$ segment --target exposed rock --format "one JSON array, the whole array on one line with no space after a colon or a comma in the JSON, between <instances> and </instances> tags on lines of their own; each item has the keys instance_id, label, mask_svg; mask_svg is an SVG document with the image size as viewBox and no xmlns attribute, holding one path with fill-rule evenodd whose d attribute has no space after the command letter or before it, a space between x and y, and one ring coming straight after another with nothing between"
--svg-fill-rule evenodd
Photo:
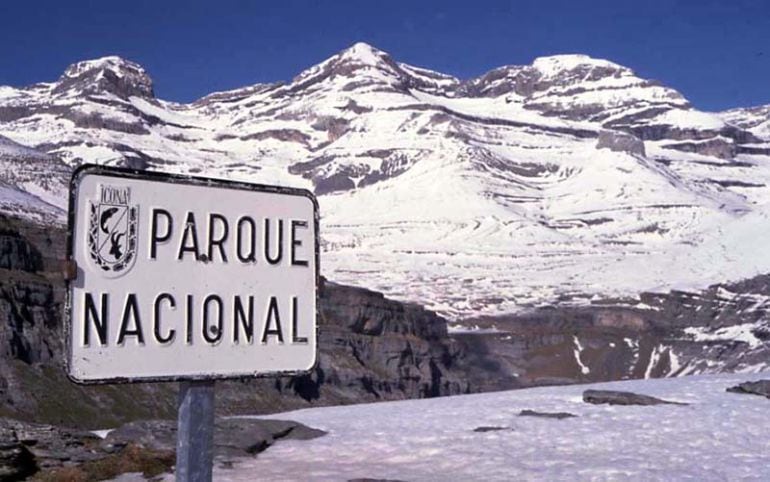
<instances>
[{"instance_id":1,"label":"exposed rock","mask_svg":"<svg viewBox=\"0 0 770 482\"><path fill-rule=\"evenodd\" d=\"M143 68L137 64L118 57L105 57L98 59L79 62L69 66L59 80L54 92L61 92L73 89L86 94L111 93L125 99L134 96L150 98L154 97L152 81Z\"/></svg>"},{"instance_id":2,"label":"exposed rock","mask_svg":"<svg viewBox=\"0 0 770 482\"><path fill-rule=\"evenodd\" d=\"M214 452L217 457L231 457L253 455L263 451L280 439L308 440L326 435L324 431L308 427L297 422L280 420L264 420L240 418L238 419L219 419L215 420L214 443ZM109 432L103 443L104 451L113 452L131 444L159 451L173 451L176 447L176 421L171 420L133 421Z\"/></svg>"},{"instance_id":3,"label":"exposed rock","mask_svg":"<svg viewBox=\"0 0 770 482\"><path fill-rule=\"evenodd\" d=\"M35 473L38 469L34 456L24 444L19 439L14 430L5 423L5 419L0 419L0 480L9 481L22 480Z\"/></svg>"},{"instance_id":4,"label":"exposed rock","mask_svg":"<svg viewBox=\"0 0 770 482\"><path fill-rule=\"evenodd\" d=\"M601 129L613 129L671 146L728 156L743 143L756 150L754 134L729 126L720 129L652 122L658 115L672 110L691 111L688 102L675 91L635 76L628 68L583 56L562 56L540 59L530 66L504 67L467 82L397 63L386 54L361 43L302 74L294 85L262 85L212 95L193 106L153 101L151 82L139 65L113 58L77 63L57 82L9 90L0 107L3 131L15 139L36 139L39 148L75 164L80 157L138 167L190 168L214 176L244 174L222 159L254 150L254 157L241 161L251 169L275 148L298 153L286 160L314 181L319 193L352 189L397 175L417 163L417 149L393 148L393 140L403 137L431 154L440 154L447 139L471 170L451 174L494 179L502 186L522 186L560 171L562 139L596 139ZM710 293L694 296L673 292L654 304L656 311L615 306L540 310L503 324L503 333L481 337L420 334L413 327L423 317L419 310L403 310L376 294L331 284L319 304L322 313L320 366L310 375L272 380L221 383L219 408L227 414L325 404L451 394L535 384L671 375L705 369L706 362L719 361L714 370L731 369L767 355L760 346L734 340L698 342L682 330L692 326L717 331L760 315L722 303ZM4 283L0 305L0 409L21 417L109 426L128 420L169 415L175 410L173 384L75 388L63 375L61 341L62 284L52 263L29 265L19 254L27 242L46 258L64 247L62 230L52 230L47 239L27 226L3 249L18 262L0 281ZM447 98L491 97L548 115L585 121L579 125L471 112L409 93L410 88L445 93ZM8 163L7 176L15 181L66 178L52 155L26 151L21 160ZM491 155L510 132L523 132L543 140L543 148L524 156ZM534 202L537 197L514 195L484 182L484 194L502 203ZM167 151L157 146L172 146L182 160L166 161L148 154ZM370 172L361 171L358 155L375 157ZM400 117L400 122L369 122L382 114ZM383 104L370 102L370 94L387 90ZM279 130L268 126L278 118L294 120ZM39 169L22 171L28 160L40 159ZM337 310L334 292L353 308ZM232 149L211 139L236 140ZM62 121L74 122L73 130L56 128ZM747 187L718 179L717 186ZM586 225L608 218L603 217L576 221ZM585 349L574 359L577 338ZM766 331L760 326L752 331L759 340ZM163 143L151 143L147 131ZM343 142L349 136L359 139L352 144ZM332 76L343 82L323 83ZM740 164L723 163L728 171ZM636 95L639 90L656 95Z\"/></svg>"},{"instance_id":5,"label":"exposed rock","mask_svg":"<svg viewBox=\"0 0 770 482\"><path fill-rule=\"evenodd\" d=\"M355 182L345 173L335 173L334 175L327 177L321 177L314 179L314 190L317 195L327 194L332 192L348 190L355 188Z\"/></svg>"},{"instance_id":6,"label":"exposed rock","mask_svg":"<svg viewBox=\"0 0 770 482\"><path fill-rule=\"evenodd\" d=\"M770 398L770 380L763 380L744 382L736 386L725 389L727 392L758 395Z\"/></svg>"},{"instance_id":7,"label":"exposed rock","mask_svg":"<svg viewBox=\"0 0 770 482\"><path fill-rule=\"evenodd\" d=\"M605 148L617 152L623 152L635 155L642 156L646 156L644 141L632 135L616 131L602 130L599 134L597 145L598 150Z\"/></svg>"},{"instance_id":8,"label":"exposed rock","mask_svg":"<svg viewBox=\"0 0 770 482\"><path fill-rule=\"evenodd\" d=\"M614 95L602 100L601 92L608 89L601 81L609 79L628 88L657 92L660 104L673 104L684 107L688 103L678 92L661 86L655 82L638 78L630 69L605 60L595 59L582 55L557 55L535 59L532 65L514 65L497 68L479 77L462 83L457 90L458 95L476 97L498 97L508 94L524 97L525 108L539 111L546 115L575 120L602 119L615 109L637 111L650 104L632 95ZM580 96L587 92L596 92L597 96Z\"/></svg>"},{"instance_id":9,"label":"exposed rock","mask_svg":"<svg viewBox=\"0 0 770 482\"><path fill-rule=\"evenodd\" d=\"M0 358L19 360L26 363L38 363L51 361L59 352L59 339L48 336L53 322L60 316L57 295L50 285L29 277L29 273L42 265L43 257L39 250L22 237L9 233L0 236L0 249L4 263L21 269L5 271L0 279L0 354ZM0 381L4 379L5 372L12 368L4 363L0 367ZM0 398L5 394L0 382ZM17 276L25 280L17 282Z\"/></svg>"},{"instance_id":10,"label":"exposed rock","mask_svg":"<svg viewBox=\"0 0 770 482\"><path fill-rule=\"evenodd\" d=\"M0 480L20 480L33 475L44 480L101 480L114 477L123 473L138 471L149 477L169 471L173 465L176 445L176 422L156 420L132 422L110 432L104 440L90 432L0 418ZM221 458L255 455L281 439L307 440L325 435L325 432L292 421L243 419L218 419L215 423L214 446L215 456Z\"/></svg>"},{"instance_id":11,"label":"exposed rock","mask_svg":"<svg viewBox=\"0 0 770 482\"><path fill-rule=\"evenodd\" d=\"M274 129L254 133L246 135L241 138L243 140L248 140L252 139L256 140L275 139L287 142L295 142L301 144L306 144L309 140L309 135L295 129Z\"/></svg>"},{"instance_id":12,"label":"exposed rock","mask_svg":"<svg viewBox=\"0 0 770 482\"><path fill-rule=\"evenodd\" d=\"M83 113L75 111L68 113L66 117L78 127L86 129L93 129L113 131L130 134L147 135L151 132L140 122L126 122L94 113Z\"/></svg>"},{"instance_id":13,"label":"exposed rock","mask_svg":"<svg viewBox=\"0 0 770 482\"><path fill-rule=\"evenodd\" d=\"M152 83L140 66L113 57L77 63L56 82L4 91L0 108L3 134L46 151L73 166L84 161L271 183L272 170L296 166L282 182L306 186L305 175L319 194L355 191L335 198L326 219L372 209L364 224L381 225L369 233L379 241L350 243L350 250L359 260L357 269L343 269L337 262L329 264L347 284L379 286L380 241L393 252L408 252L413 235L397 236L389 218L389 193L423 191L424 176L402 175L416 166L426 166L436 189L425 189L424 221L409 226L418 236L453 229L454 221L471 226L480 217L465 210L450 224L439 211L444 184L466 193L473 204L501 212L488 222L499 225L485 241L508 247L500 233L519 222L548 239L553 235L575 241L574 250L615 258L619 245L636 244L635 253L654 252L694 241L712 221L757 207L764 191L746 181L764 179L767 163L732 158L743 152L762 152L768 146L756 143L743 127L722 126L716 116L693 109L682 95L613 62L576 55L541 58L526 66L505 66L468 81L403 64L371 46L359 44L303 72L293 83L251 86L208 96L199 102L182 104L152 99ZM470 231L451 244L437 246L438 253L453 260L433 271L429 260L415 273L408 258L433 257L422 249L394 257L393 282L382 288L395 296L423 296L449 316L473 316L478 313L507 313L515 306L504 281L465 284L462 296L453 293L465 268L449 272L449 265L472 263L453 251L476 250L466 242L481 233ZM585 162L602 130L613 130L598 144L641 156L643 142L626 143L626 134L654 142L654 157L635 164L622 155L604 155L601 163ZM525 289L521 285L539 277L526 276L514 282L529 296L551 303L555 292L584 288L580 276L556 276L555 290ZM571 179L591 179L596 190L615 194L572 202L576 185ZM356 239L361 235L340 217L324 234L326 240ZM715 162L713 168L703 168L703 158L687 155L682 150L743 162L739 170L734 162ZM385 181L399 190L361 189ZM544 262L534 245L526 242L525 252ZM21 189L32 195L46 190L34 183ZM646 206L652 195L667 199L658 206ZM332 242L329 256L345 260ZM596 217L608 220L604 227L592 228ZM302 168L310 159L330 161ZM41 165L37 172L46 178L49 172ZM500 261L508 264L515 257L503 256ZM399 194L393 198L416 203ZM606 167L614 176L601 175ZM570 256L561 250L553 256Z\"/></svg>"},{"instance_id":14,"label":"exposed rock","mask_svg":"<svg viewBox=\"0 0 770 482\"><path fill-rule=\"evenodd\" d=\"M578 382L585 383L625 379L667 377L688 374L733 372L752 369L765 363L770 355L770 303L757 303L757 299L766 299L770 294L770 275L761 275L738 283L718 284L697 292L641 293L638 299L605 299L585 303L585 299L565 297L563 305L539 308L513 315L470 319L463 324L480 328L479 332L458 333L451 336L500 362L502 371L518 374L517 382L524 386L531 386ZM735 337L735 327L746 336ZM577 350L583 367L576 361Z\"/></svg>"},{"instance_id":15,"label":"exposed rock","mask_svg":"<svg viewBox=\"0 0 770 482\"><path fill-rule=\"evenodd\" d=\"M737 147L732 141L719 137L713 139L704 141L682 142L673 142L661 146L666 149L672 149L684 152L689 152L716 157L722 159L731 159L735 157Z\"/></svg>"},{"instance_id":16,"label":"exposed rock","mask_svg":"<svg viewBox=\"0 0 770 482\"><path fill-rule=\"evenodd\" d=\"M42 257L39 251L16 232L8 230L0 230L0 269L24 271L29 272L35 272L42 269Z\"/></svg>"},{"instance_id":17,"label":"exposed rock","mask_svg":"<svg viewBox=\"0 0 770 482\"><path fill-rule=\"evenodd\" d=\"M541 412L528 409L520 411L519 416L526 416L546 418L557 419L561 420L562 419L577 417L577 415L567 412Z\"/></svg>"},{"instance_id":18,"label":"exposed rock","mask_svg":"<svg viewBox=\"0 0 770 482\"><path fill-rule=\"evenodd\" d=\"M406 482L398 479L388 479L374 478L370 478L366 477L368 478L360 478L350 479L346 482Z\"/></svg>"},{"instance_id":19,"label":"exposed rock","mask_svg":"<svg viewBox=\"0 0 770 482\"><path fill-rule=\"evenodd\" d=\"M42 470L69 465L74 465L95 460L104 456L99 448L100 438L90 432L57 427L49 425L28 423L0 417L0 480L14 480L13 477L23 478Z\"/></svg>"},{"instance_id":20,"label":"exposed rock","mask_svg":"<svg viewBox=\"0 0 770 482\"><path fill-rule=\"evenodd\" d=\"M605 390L591 390L584 391L583 396L583 401L587 403L596 404L625 405L640 405L644 406L665 404L676 405L689 405L686 403L676 402L663 400L655 397L629 392Z\"/></svg>"},{"instance_id":21,"label":"exposed rock","mask_svg":"<svg viewBox=\"0 0 770 482\"><path fill-rule=\"evenodd\" d=\"M484 433L489 432L500 431L513 430L509 427L495 426L480 426L473 429L473 432Z\"/></svg>"},{"instance_id":22,"label":"exposed rock","mask_svg":"<svg viewBox=\"0 0 770 482\"><path fill-rule=\"evenodd\" d=\"M45 469L34 475L34 480L47 481L85 481L110 480L128 482L152 480L158 480L157 477L171 472L175 463L175 453L171 451L163 451L153 450L131 444L116 453L105 454L100 458L79 463L75 465L67 465Z\"/></svg>"},{"instance_id":23,"label":"exposed rock","mask_svg":"<svg viewBox=\"0 0 770 482\"><path fill-rule=\"evenodd\" d=\"M147 448L157 450L175 450L176 446L176 421L172 420L140 420L127 423L109 432L104 439L103 444L104 449L109 452L115 451L131 443Z\"/></svg>"}]
</instances>

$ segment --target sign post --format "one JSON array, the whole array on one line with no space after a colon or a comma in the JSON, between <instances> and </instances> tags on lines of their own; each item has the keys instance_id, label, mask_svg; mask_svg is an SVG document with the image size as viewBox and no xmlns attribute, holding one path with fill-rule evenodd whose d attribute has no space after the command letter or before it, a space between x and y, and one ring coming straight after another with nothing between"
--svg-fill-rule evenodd
<instances>
[{"instance_id":1,"label":"sign post","mask_svg":"<svg viewBox=\"0 0 770 482\"><path fill-rule=\"evenodd\" d=\"M76 383L115 383L161 381L180 381L177 457L177 480L210 480L214 408L214 380L258 376L282 376L310 372L316 363L316 303L318 280L318 204L310 191L219 180L85 165L75 171L71 182L68 242L68 263L75 268L67 287L67 373Z\"/></svg>"},{"instance_id":2,"label":"sign post","mask_svg":"<svg viewBox=\"0 0 770 482\"><path fill-rule=\"evenodd\" d=\"M178 400L178 427L176 461L176 480L182 482L200 482L212 480L213 439L214 421L214 381L181 382Z\"/></svg>"}]
</instances>

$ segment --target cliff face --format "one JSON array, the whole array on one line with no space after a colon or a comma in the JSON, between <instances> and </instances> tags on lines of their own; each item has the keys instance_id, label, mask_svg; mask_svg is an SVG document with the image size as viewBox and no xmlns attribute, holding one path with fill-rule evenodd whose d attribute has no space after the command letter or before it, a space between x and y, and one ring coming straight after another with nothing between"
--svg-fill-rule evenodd
<instances>
[{"instance_id":1,"label":"cliff face","mask_svg":"<svg viewBox=\"0 0 770 482\"><path fill-rule=\"evenodd\" d=\"M319 364L310 375L292 377L220 382L217 389L218 410L225 414L265 412L321 404L334 404L451 395L479 391L483 387L473 380L495 380L495 387L513 386L512 380L497 372L495 363L484 364L461 343L448 337L445 319L421 307L388 300L380 293L324 282L319 307ZM0 221L0 400L0 414L20 419L87 427L109 426L132 419L175 416L176 383L165 383L98 386L80 386L68 381L64 370L63 319L64 282L59 271L59 260L64 258L65 233L62 228L40 226L26 221L2 217Z\"/></svg>"},{"instance_id":2,"label":"cliff face","mask_svg":"<svg viewBox=\"0 0 770 482\"><path fill-rule=\"evenodd\" d=\"M604 301L581 307L559 306L538 309L526 314L474 320L479 331L455 336L466 343L472 340L483 345L491 357L499 361L506 372L515 374L519 383L527 386L560 383L593 382L626 379L671 377L705 373L754 372L767 369L770 365L770 276L763 275L738 283L714 285L705 290L696 292L642 293L635 304L626 300Z\"/></svg>"},{"instance_id":3,"label":"cliff face","mask_svg":"<svg viewBox=\"0 0 770 482\"><path fill-rule=\"evenodd\" d=\"M313 406L441 396L539 385L672 376L730 371L754 371L768 367L770 351L770 276L761 276L740 283L713 286L701 292L642 293L638 300L600 300L584 306L558 305L512 316L483 318L466 322L479 328L471 331L448 333L446 320L421 306L389 300L380 293L323 281L319 301L319 363L312 373L302 376L217 382L217 408L223 414L263 413ZM69 381L65 374L62 323L64 287L58 264L64 256L64 230L0 216L0 415L25 420L91 428L112 426L134 419L175 417L177 383L80 386Z\"/></svg>"}]
</instances>

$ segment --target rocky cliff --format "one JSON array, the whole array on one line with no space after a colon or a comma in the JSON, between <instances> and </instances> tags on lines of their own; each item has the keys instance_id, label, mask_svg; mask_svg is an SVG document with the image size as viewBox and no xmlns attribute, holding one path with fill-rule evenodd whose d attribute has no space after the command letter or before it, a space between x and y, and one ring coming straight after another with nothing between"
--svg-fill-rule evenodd
<instances>
[{"instance_id":1,"label":"rocky cliff","mask_svg":"<svg viewBox=\"0 0 770 482\"><path fill-rule=\"evenodd\" d=\"M484 346L490 357L500 361L504 371L515 374L518 383L529 386L534 385L682 376L690 374L733 372L756 372L770 368L770 276L762 275L739 283L714 285L703 291L673 291L666 293L642 293L637 300L603 300L583 306L554 306L539 308L525 314L477 319L469 322L475 329L454 336L468 343L473 340Z\"/></svg>"},{"instance_id":2,"label":"rocky cliff","mask_svg":"<svg viewBox=\"0 0 770 482\"><path fill-rule=\"evenodd\" d=\"M420 306L395 302L376 292L324 282L319 302L319 364L310 375L269 379L219 382L217 390L217 408L222 414L255 413L324 404L335 404L452 395L479 391L489 386L500 388L514 386L512 378L497 370L499 366L470 351L467 345L448 337L446 320ZM114 425L127 420L176 416L176 384L166 383L99 386L80 386L69 381L64 371L62 306L65 288L59 268L64 255L64 229L1 216L0 221L0 382L0 416L42 422L94 428Z\"/></svg>"}]
</instances>

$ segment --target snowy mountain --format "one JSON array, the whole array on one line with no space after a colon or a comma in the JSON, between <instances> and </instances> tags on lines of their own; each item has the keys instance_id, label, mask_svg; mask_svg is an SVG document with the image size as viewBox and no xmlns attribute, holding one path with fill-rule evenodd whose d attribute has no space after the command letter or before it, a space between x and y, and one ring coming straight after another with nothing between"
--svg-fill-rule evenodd
<instances>
[{"instance_id":1,"label":"snowy mountain","mask_svg":"<svg viewBox=\"0 0 770 482\"><path fill-rule=\"evenodd\" d=\"M0 208L3 212L43 222L62 222L65 215L70 169L57 158L14 142L0 135Z\"/></svg>"},{"instance_id":2,"label":"snowy mountain","mask_svg":"<svg viewBox=\"0 0 770 482\"><path fill-rule=\"evenodd\" d=\"M1 179L12 190L2 198L21 206L25 192L46 203L64 199L61 182L45 185L66 166L92 162L313 188L321 200L324 274L335 281L374 288L402 300L418 301L452 318L513 312L553 303L589 304L593 298L633 297L642 291L702 287L712 283L742 279L770 271L770 258L757 242L770 233L770 137L768 108L746 109L717 114L698 111L680 93L611 62L580 55L562 55L535 59L531 65L501 67L468 81L399 62L376 48L359 43L304 71L287 83L261 84L210 95L186 105L155 99L151 78L141 66L113 56L74 64L56 81L23 88L0 87L0 135L28 147L45 163L28 162L35 182L12 180L14 158L0 153Z\"/></svg>"}]
</instances>

